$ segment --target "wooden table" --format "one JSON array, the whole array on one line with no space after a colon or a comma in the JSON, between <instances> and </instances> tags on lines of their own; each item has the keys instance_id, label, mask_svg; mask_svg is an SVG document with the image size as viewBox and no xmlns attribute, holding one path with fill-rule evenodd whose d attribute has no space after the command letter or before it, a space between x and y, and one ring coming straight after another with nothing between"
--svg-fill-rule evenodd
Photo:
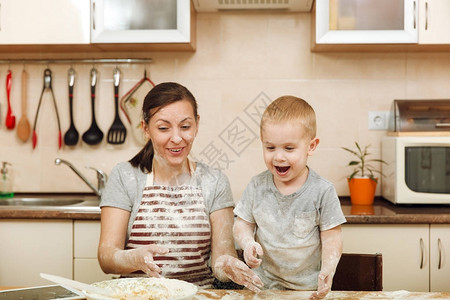
<instances>
[{"instance_id":1,"label":"wooden table","mask_svg":"<svg viewBox=\"0 0 450 300\"><path fill-rule=\"evenodd\" d=\"M311 291L293 291L271 290L264 290L260 293L256 294L248 290L199 290L197 294L194 297L195 300L221 299L224 300L282 300L286 299L291 300L295 300L308 299L311 294ZM365 299L363 300L379 299L415 299L450 299L450 293L440 292L411 292L400 290L401 291L383 292L369 292L347 291L331 291L325 299L337 300L339 299L352 300ZM0 290L14 289L19 287L0 287Z\"/></svg>"},{"instance_id":2,"label":"wooden table","mask_svg":"<svg viewBox=\"0 0 450 300\"><path fill-rule=\"evenodd\" d=\"M199 290L194 299L199 300L217 299L230 300L267 300L271 299L276 300L282 300L286 299L290 300L294 300L308 299L312 292L308 291L292 291L270 290L265 290L258 294L256 294L248 290ZM350 300L355 299L414 299L450 299L450 293L418 292L399 291L385 292L367 292L345 291L331 291L325 299L327 300L331 299L335 300L340 299L346 299Z\"/></svg>"}]
</instances>

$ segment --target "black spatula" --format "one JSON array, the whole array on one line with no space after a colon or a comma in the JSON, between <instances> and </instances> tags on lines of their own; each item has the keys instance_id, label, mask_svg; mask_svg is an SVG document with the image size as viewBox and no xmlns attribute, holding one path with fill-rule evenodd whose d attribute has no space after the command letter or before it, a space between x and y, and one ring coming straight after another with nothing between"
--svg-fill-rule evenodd
<instances>
[{"instance_id":1,"label":"black spatula","mask_svg":"<svg viewBox=\"0 0 450 300\"><path fill-rule=\"evenodd\" d=\"M127 133L126 128L122 122L119 115L119 94L118 96L119 88L120 74L120 70L116 67L113 72L114 89L115 109L115 117L113 123L108 132L107 137L107 142L110 144L120 144L124 143Z\"/></svg>"}]
</instances>

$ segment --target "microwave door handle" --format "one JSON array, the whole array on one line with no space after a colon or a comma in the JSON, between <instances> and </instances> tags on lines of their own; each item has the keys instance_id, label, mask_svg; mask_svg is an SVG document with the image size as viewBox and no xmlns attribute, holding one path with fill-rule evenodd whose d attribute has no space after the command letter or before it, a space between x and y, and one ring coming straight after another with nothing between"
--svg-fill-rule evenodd
<instances>
[{"instance_id":1,"label":"microwave door handle","mask_svg":"<svg viewBox=\"0 0 450 300\"><path fill-rule=\"evenodd\" d=\"M435 126L437 128L450 128L450 123L436 123Z\"/></svg>"}]
</instances>

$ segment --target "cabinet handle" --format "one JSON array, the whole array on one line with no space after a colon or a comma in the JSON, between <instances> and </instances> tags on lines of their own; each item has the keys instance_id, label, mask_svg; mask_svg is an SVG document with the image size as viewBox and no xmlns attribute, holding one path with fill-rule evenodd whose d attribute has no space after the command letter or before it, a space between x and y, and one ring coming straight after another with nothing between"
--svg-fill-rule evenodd
<instances>
[{"instance_id":1,"label":"cabinet handle","mask_svg":"<svg viewBox=\"0 0 450 300\"><path fill-rule=\"evenodd\" d=\"M442 263L441 264L442 260L442 244L440 238L438 238L438 244L439 256L438 265L438 269L441 269Z\"/></svg>"},{"instance_id":2,"label":"cabinet handle","mask_svg":"<svg viewBox=\"0 0 450 300\"><path fill-rule=\"evenodd\" d=\"M413 4L413 11L414 19L413 28L416 29L416 1L414 1Z\"/></svg>"},{"instance_id":3,"label":"cabinet handle","mask_svg":"<svg viewBox=\"0 0 450 300\"><path fill-rule=\"evenodd\" d=\"M95 2L93 2L93 30L97 29L96 28L95 23Z\"/></svg>"},{"instance_id":4,"label":"cabinet handle","mask_svg":"<svg viewBox=\"0 0 450 300\"><path fill-rule=\"evenodd\" d=\"M428 2L425 2L425 30L428 30Z\"/></svg>"},{"instance_id":5,"label":"cabinet handle","mask_svg":"<svg viewBox=\"0 0 450 300\"><path fill-rule=\"evenodd\" d=\"M422 238L420 238L420 244L421 252L421 256L420 269L423 269L424 263L424 243Z\"/></svg>"}]
</instances>

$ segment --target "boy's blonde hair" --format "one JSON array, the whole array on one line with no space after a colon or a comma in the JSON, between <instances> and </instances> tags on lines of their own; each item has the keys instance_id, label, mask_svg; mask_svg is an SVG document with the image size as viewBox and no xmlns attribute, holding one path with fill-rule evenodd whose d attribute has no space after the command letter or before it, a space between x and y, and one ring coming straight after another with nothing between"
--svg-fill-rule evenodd
<instances>
[{"instance_id":1,"label":"boy's blonde hair","mask_svg":"<svg viewBox=\"0 0 450 300\"><path fill-rule=\"evenodd\" d=\"M299 121L301 125L305 128L306 135L312 139L312 138L316 137L316 119L315 112L311 106L304 100L300 98L292 96L286 95L288 96L282 96L273 101L264 111L260 125L260 130L262 134L264 124L269 121L277 122L288 121Z\"/></svg>"}]
</instances>

